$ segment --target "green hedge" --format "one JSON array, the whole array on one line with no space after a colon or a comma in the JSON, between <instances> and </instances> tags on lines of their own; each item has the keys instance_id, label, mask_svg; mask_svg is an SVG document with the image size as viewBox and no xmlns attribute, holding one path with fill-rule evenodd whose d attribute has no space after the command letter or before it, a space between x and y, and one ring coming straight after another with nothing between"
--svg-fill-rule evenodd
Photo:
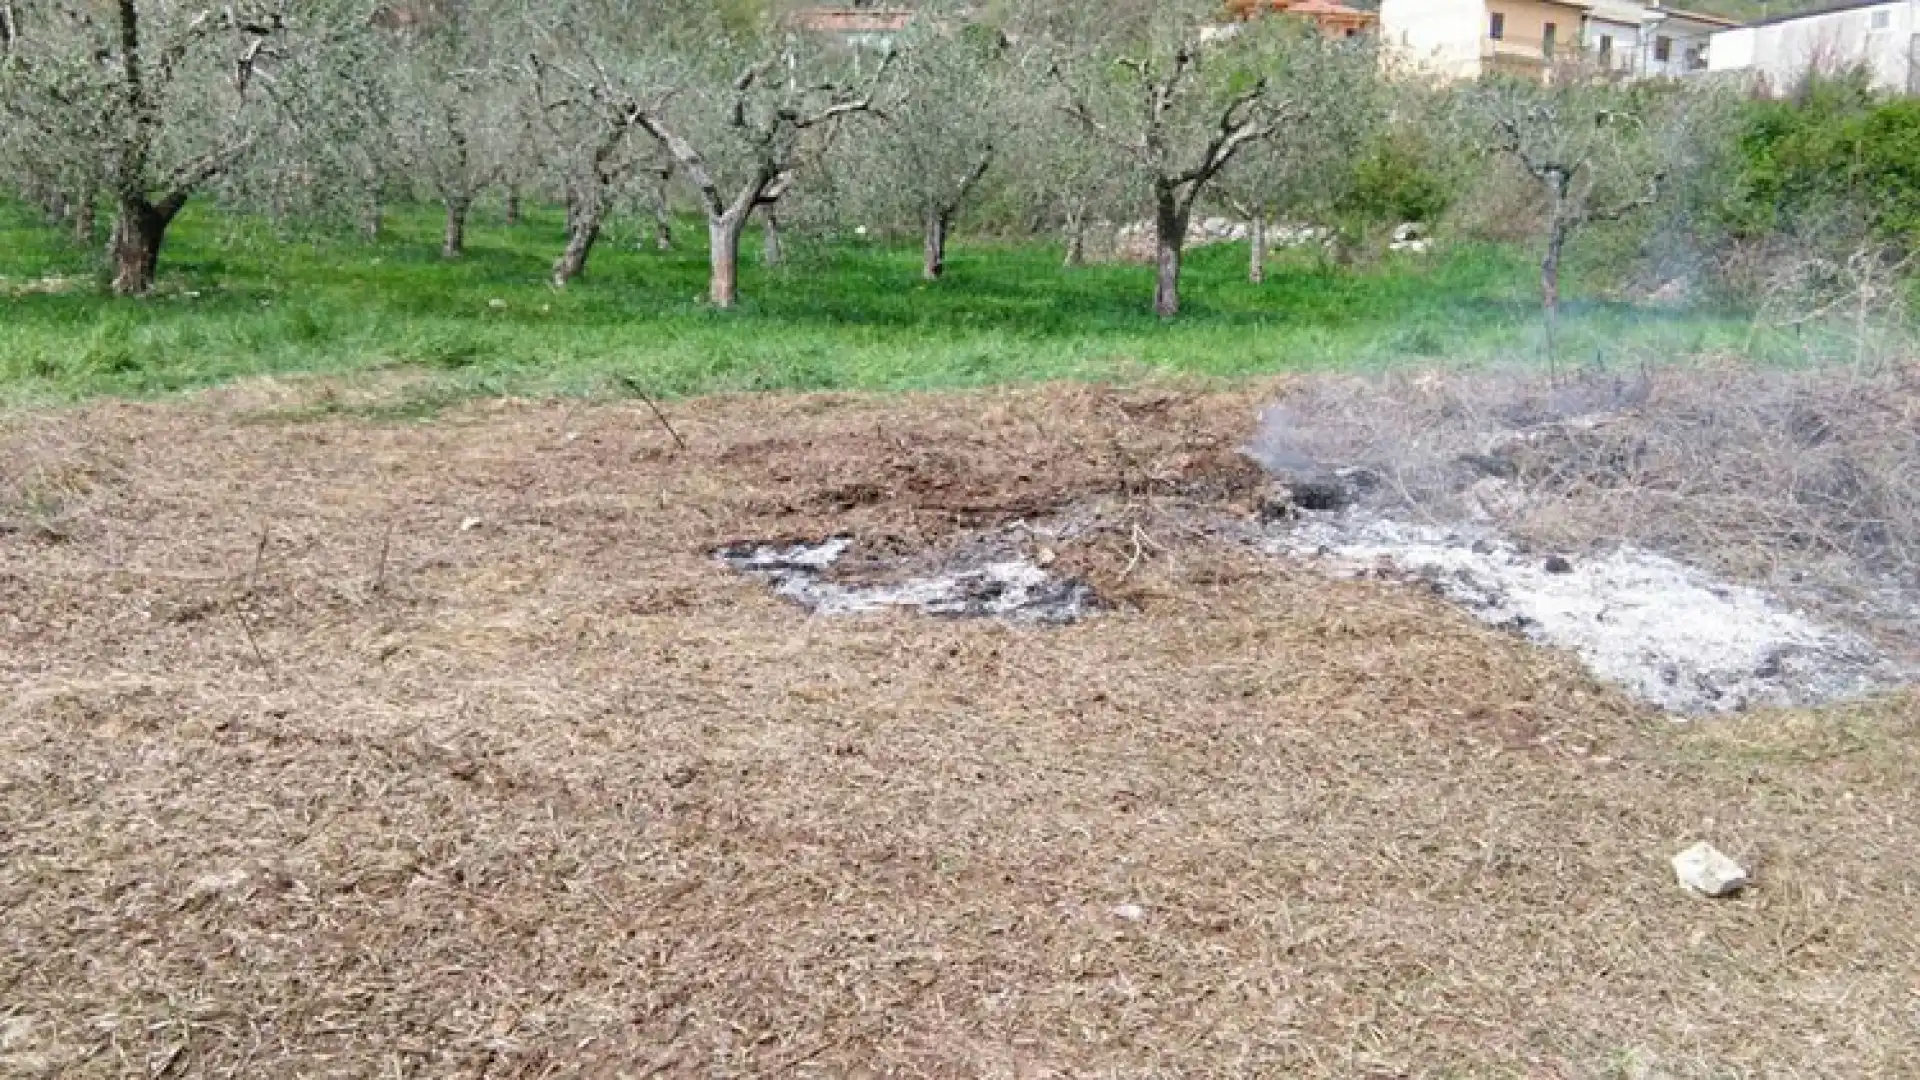
<instances>
[{"instance_id":1,"label":"green hedge","mask_svg":"<svg viewBox=\"0 0 1920 1080\"><path fill-rule=\"evenodd\" d=\"M1845 216L1867 225L1887 240L1910 242L1920 238L1920 100L1878 98L1862 74L1808 80L1788 100L1751 102L1745 110L1739 136L1738 175L1722 208L1724 224L1737 235L1755 237L1816 223L1824 217Z\"/></svg>"}]
</instances>

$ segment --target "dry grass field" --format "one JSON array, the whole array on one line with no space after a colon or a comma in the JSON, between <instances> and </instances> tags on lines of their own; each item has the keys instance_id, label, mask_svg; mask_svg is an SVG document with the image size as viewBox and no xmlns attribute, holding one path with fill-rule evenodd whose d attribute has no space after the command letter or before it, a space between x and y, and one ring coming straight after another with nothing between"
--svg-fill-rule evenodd
<instances>
[{"instance_id":1,"label":"dry grass field","mask_svg":"<svg viewBox=\"0 0 1920 1080\"><path fill-rule=\"evenodd\" d=\"M1590 681L1573 661L1482 626L1417 589L1332 581L1183 524L1175 505L1246 513L1261 479L1236 455L1270 386L1051 387L932 396L754 396L669 405L683 451L644 404L505 401L469 405L425 423L365 416L351 394L255 383L167 405L108 404L0 418L0 1075L162 1077L1676 1077L1913 1075L1920 1056L1920 710L1909 696L1838 710L1673 723ZM867 551L914 551L1068 504L1097 507L1104 523L1057 553L1108 601L1100 616L1058 629L894 615L817 619L715 563L716 544L852 532ZM1755 888L1720 903L1682 894L1667 859L1707 838L1754 869Z\"/></svg>"}]
</instances>

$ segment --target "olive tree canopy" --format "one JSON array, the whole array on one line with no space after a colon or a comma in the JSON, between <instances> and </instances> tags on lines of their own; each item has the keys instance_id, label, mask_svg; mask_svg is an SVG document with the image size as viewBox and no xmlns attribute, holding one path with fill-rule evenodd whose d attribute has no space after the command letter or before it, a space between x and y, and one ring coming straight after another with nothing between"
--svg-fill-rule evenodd
<instances>
[{"instance_id":1,"label":"olive tree canopy","mask_svg":"<svg viewBox=\"0 0 1920 1080\"><path fill-rule=\"evenodd\" d=\"M1063 4L1047 12L1044 28L1052 54L1049 69L1060 107L1091 136L1108 143L1151 196L1156 245L1155 312L1164 318L1177 315L1183 248L1192 212L1209 187L1234 158L1258 143L1279 136L1301 107L1300 89L1275 80L1274 48L1284 29L1275 19L1219 26L1219 5L1202 0L1177 0L1134 13L1097 3Z\"/></svg>"},{"instance_id":2,"label":"olive tree canopy","mask_svg":"<svg viewBox=\"0 0 1920 1080\"><path fill-rule=\"evenodd\" d=\"M280 86L323 80L342 38L364 32L369 12L350 2L253 0L215 5L182 0L22 0L9 8L4 77L0 77L0 103L14 128L8 139L23 155L96 176L117 209L112 245L114 291L131 295L151 290L167 228L191 197L205 185L268 154L283 122Z\"/></svg>"}]
</instances>

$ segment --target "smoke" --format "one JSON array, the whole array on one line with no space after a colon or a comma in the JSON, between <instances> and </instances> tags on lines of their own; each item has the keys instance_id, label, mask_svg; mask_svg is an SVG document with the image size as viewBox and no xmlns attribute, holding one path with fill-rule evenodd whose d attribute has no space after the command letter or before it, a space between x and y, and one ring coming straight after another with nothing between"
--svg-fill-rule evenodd
<instances>
[{"instance_id":1,"label":"smoke","mask_svg":"<svg viewBox=\"0 0 1920 1080\"><path fill-rule=\"evenodd\" d=\"M1881 629L1920 644L1920 366L1824 364L1792 370L1732 362L1620 373L1590 372L1558 381L1528 372L1430 372L1304 379L1264 412L1245 452L1285 484L1342 480L1358 512L1420 522L1487 526L1538 550L1594 552L1632 545L1783 592L1809 605L1868 617Z\"/></svg>"}]
</instances>

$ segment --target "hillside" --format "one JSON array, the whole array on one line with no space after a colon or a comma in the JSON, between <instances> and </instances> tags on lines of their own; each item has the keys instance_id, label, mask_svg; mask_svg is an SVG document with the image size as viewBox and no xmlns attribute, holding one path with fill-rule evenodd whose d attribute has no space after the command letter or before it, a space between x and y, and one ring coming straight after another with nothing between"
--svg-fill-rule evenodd
<instances>
[{"instance_id":1,"label":"hillside","mask_svg":"<svg viewBox=\"0 0 1920 1080\"><path fill-rule=\"evenodd\" d=\"M1673 5L1745 21L1815 9L1829 4L1832 0L1695 0L1695 2Z\"/></svg>"}]
</instances>

